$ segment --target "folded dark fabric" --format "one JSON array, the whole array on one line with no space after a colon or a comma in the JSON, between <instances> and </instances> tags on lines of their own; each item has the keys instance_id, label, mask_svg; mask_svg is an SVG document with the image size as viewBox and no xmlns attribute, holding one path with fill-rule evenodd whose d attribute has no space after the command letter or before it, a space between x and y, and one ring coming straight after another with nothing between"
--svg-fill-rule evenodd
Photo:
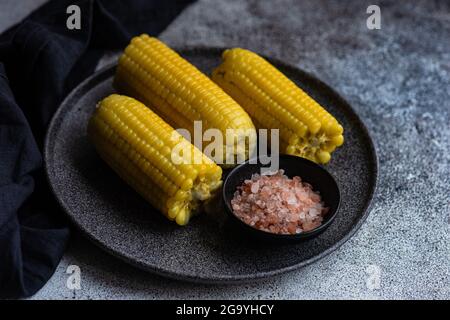
<instances>
[{"instance_id":1,"label":"folded dark fabric","mask_svg":"<svg viewBox=\"0 0 450 320\"><path fill-rule=\"evenodd\" d=\"M144 32L154 35L158 35L191 0L166 1L152 0L79 0L55 0L45 4L18 25L10 29L0 36L0 298L26 297L32 295L43 286L53 273L62 256L70 234L68 225L50 192L43 172L42 147L47 126L59 103L76 84L93 72L99 59L106 50L123 48L133 35ZM81 10L81 29L68 30L66 23L69 14L65 12L69 5L77 5Z\"/></svg>"}]
</instances>

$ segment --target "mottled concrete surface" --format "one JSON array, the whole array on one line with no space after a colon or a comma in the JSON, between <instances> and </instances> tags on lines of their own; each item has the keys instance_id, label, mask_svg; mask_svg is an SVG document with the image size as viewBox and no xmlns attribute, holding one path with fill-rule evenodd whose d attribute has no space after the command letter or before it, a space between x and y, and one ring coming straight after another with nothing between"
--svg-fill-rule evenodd
<instances>
[{"instance_id":1,"label":"mottled concrete surface","mask_svg":"<svg viewBox=\"0 0 450 320\"><path fill-rule=\"evenodd\" d=\"M377 144L380 162L380 184L371 214L361 230L348 242L338 250L319 262L297 271L260 282L245 285L221 286L196 285L166 280L134 269L104 253L79 236L75 236L67 252L51 280L34 298L39 299L86 299L108 298L127 299L144 298L155 299L178 298L284 298L303 299L354 298L421 299L450 298L450 243L449 239L450 205L450 7L449 1L388 1L376 2L381 8L381 30L369 30L366 26L366 8L373 1L291 1L200 1L186 10L162 35L162 39L173 45L242 46L286 61L315 74L347 98L367 124ZM81 290L69 290L66 286L66 267L74 264L80 266L82 273ZM3 0L0 5L1 17L6 16L3 4L16 2ZM379 270L379 287L372 281Z\"/></svg>"}]
</instances>

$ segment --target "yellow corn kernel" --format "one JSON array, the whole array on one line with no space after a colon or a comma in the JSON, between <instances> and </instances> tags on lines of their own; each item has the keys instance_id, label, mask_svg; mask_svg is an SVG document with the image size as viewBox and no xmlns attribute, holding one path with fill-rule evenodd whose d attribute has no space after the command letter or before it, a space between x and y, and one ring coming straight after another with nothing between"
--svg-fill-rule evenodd
<instances>
[{"instance_id":1,"label":"yellow corn kernel","mask_svg":"<svg viewBox=\"0 0 450 320\"><path fill-rule=\"evenodd\" d=\"M344 142L343 133L343 128L336 119L305 92L267 61L253 52L239 48L224 51L222 64L215 69L212 74L212 79L245 109L249 113L257 127L271 129L276 128L280 129L280 145L285 153L307 158L319 163L326 163L330 160L332 151Z\"/></svg>"},{"instance_id":2,"label":"yellow corn kernel","mask_svg":"<svg viewBox=\"0 0 450 320\"><path fill-rule=\"evenodd\" d=\"M215 190L221 185L221 169L147 107L135 99L124 96L113 94L101 101L91 118L88 125L88 134L99 154L120 176L144 198L169 218L180 225L185 225L198 207L200 201L210 198ZM202 160L198 163L194 162L187 163L183 162L175 163L172 158L172 149L180 142L184 143L188 152Z\"/></svg>"},{"instance_id":3,"label":"yellow corn kernel","mask_svg":"<svg viewBox=\"0 0 450 320\"><path fill-rule=\"evenodd\" d=\"M202 134L206 130L211 128L220 130L225 138L226 129L234 129L238 131L238 141L244 141L245 136L249 137L245 150L237 149L232 150L232 158L238 157L238 153L245 153L242 158L249 157L249 151L253 151L256 143L256 134L254 126L247 112L218 86L199 70L163 43L156 38L144 34L134 38L125 50L124 54L120 57L114 81L114 87L119 91L136 98L145 104L151 106L153 110L173 127L187 129L193 138L195 120L201 120L203 132L196 134ZM230 155L224 154L221 163ZM225 146L222 150L226 152Z\"/></svg>"}]
</instances>

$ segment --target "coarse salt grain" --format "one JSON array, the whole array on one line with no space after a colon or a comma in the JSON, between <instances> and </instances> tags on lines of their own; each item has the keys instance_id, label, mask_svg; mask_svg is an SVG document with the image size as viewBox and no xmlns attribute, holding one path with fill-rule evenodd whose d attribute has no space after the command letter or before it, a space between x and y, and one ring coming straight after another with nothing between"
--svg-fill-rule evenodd
<instances>
[{"instance_id":1,"label":"coarse salt grain","mask_svg":"<svg viewBox=\"0 0 450 320\"><path fill-rule=\"evenodd\" d=\"M313 191L312 186L302 181L300 177L296 176L291 179L284 175L284 170L280 170L271 175L265 175L253 174L251 178L244 181L242 185L238 187L231 202L234 214L244 222L261 230L278 234L294 234L312 230L321 225L324 216L330 209L325 207L318 192Z\"/></svg>"}]
</instances>

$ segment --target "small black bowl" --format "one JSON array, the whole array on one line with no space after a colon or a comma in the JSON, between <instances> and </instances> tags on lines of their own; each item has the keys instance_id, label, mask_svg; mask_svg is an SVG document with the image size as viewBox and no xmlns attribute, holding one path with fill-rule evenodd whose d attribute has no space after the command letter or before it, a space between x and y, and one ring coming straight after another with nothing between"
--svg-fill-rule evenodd
<instances>
[{"instance_id":1,"label":"small black bowl","mask_svg":"<svg viewBox=\"0 0 450 320\"><path fill-rule=\"evenodd\" d=\"M320 226L312 230L293 235L283 234L276 234L260 230L247 224L235 215L231 206L231 201L238 186L242 185L245 179L250 179L253 173L260 173L261 167L266 167L258 161L251 164L249 160L237 166L229 172L224 182L223 189L223 200L226 211L235 223L241 230L262 240L285 242L295 242L311 238L316 236L325 230L332 222L336 216L340 203L340 193L338 185L332 175L325 169L321 166L307 159L289 155L279 155L279 168L284 170L284 174L291 178L294 176L300 176L304 182L311 184L314 191L319 191L323 201L329 210Z\"/></svg>"}]
</instances>

